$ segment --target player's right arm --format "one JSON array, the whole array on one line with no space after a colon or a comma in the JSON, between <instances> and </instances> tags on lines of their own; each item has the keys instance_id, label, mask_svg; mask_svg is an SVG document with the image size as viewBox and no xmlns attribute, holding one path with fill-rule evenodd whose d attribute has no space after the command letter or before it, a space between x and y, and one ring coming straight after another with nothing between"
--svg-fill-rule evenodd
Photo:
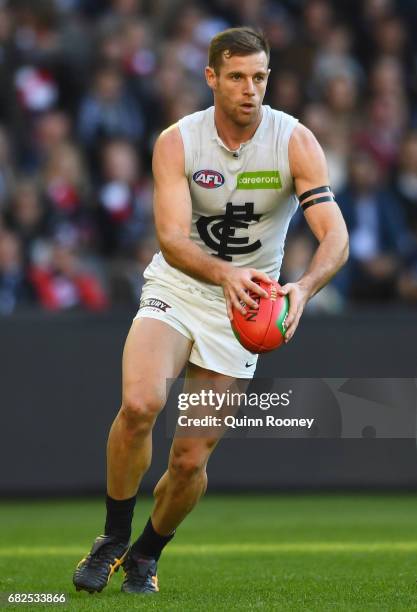
<instances>
[{"instance_id":1,"label":"player's right arm","mask_svg":"<svg viewBox=\"0 0 417 612\"><path fill-rule=\"evenodd\" d=\"M161 249L165 259L170 265L195 278L211 284L222 286L226 301L228 316L232 320L232 305L244 314L243 302L256 309L257 303L247 294L249 290L267 298L267 294L251 279L260 279L271 282L266 274L251 268L239 268L206 253L190 239L192 212L192 202L187 178L185 174L184 147L178 126L173 125L161 134L155 144L153 156L154 198L154 210L156 230Z\"/></svg>"}]
</instances>

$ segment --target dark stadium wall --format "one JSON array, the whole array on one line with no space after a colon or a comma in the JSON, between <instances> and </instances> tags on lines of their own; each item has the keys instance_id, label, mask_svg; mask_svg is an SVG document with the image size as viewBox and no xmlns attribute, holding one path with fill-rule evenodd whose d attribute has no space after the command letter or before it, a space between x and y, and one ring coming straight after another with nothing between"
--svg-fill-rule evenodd
<instances>
[{"instance_id":1,"label":"dark stadium wall","mask_svg":"<svg viewBox=\"0 0 417 612\"><path fill-rule=\"evenodd\" d=\"M124 339L130 324L129 314L122 312L93 317L85 314L59 315L22 315L0 320L0 373L2 420L0 438L0 495L38 495L98 493L104 491L105 473L105 444L108 430L120 403L121 355ZM367 437L354 439L336 439L340 432L331 422L338 416L330 414L328 437L317 439L269 439L263 438L223 439L209 463L210 490L265 490L417 488L417 456L415 439L375 439ZM417 318L411 312L383 313L368 312L334 317L305 317L291 345L262 357L258 369L258 377L363 378L414 378L417 373L414 348L417 344ZM170 441L166 433L166 419L162 414L154 431L154 453L152 466L142 488L149 491L165 469Z\"/></svg>"}]
</instances>

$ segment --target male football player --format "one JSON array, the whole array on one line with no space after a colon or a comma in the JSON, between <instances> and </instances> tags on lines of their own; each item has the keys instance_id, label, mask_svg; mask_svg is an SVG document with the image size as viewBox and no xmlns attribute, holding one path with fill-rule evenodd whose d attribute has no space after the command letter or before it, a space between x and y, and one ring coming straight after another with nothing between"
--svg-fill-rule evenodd
<instances>
[{"instance_id":1,"label":"male football player","mask_svg":"<svg viewBox=\"0 0 417 612\"><path fill-rule=\"evenodd\" d=\"M176 529L207 489L206 464L218 440L215 436L174 436L168 466L154 490L155 504L141 536L130 545L132 518L139 484L151 461L152 428L167 399L166 380L176 378L186 364L188 382L211 381L213 388L225 388L235 380L252 378L256 360L236 341L230 326L234 308L244 312L245 306L258 307L248 292L267 296L255 281L278 279L288 224L300 204L308 224L319 243L308 269L298 281L282 287L290 302L285 338L287 343L294 334L307 301L328 282L347 259L348 239L345 223L330 189L325 157L313 134L293 117L262 104L268 80L269 45L263 36L249 28L233 28L217 34L210 43L206 80L214 95L214 106L186 117L162 132L155 145L153 158L155 222L161 249L146 270L140 307L129 332L124 349L122 404L110 431L107 452L107 516L103 535L97 538L89 554L78 564L73 579L76 588L92 592L104 589L115 570L122 564L125 574L122 591L133 593L157 592L157 563L163 549L174 536Z\"/></svg>"}]
</instances>

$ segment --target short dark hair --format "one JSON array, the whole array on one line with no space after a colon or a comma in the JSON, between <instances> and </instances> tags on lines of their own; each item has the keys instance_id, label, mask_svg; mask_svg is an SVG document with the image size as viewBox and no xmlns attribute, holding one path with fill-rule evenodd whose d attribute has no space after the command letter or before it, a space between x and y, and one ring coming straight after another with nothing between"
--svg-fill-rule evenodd
<instances>
[{"instance_id":1,"label":"short dark hair","mask_svg":"<svg viewBox=\"0 0 417 612\"><path fill-rule=\"evenodd\" d=\"M262 32L258 32L249 27L239 27L235 28L230 28L223 31L214 36L210 43L208 53L208 65L218 73L223 60L223 54L227 52L227 57L238 56L245 56L264 51L269 63L270 51L269 43Z\"/></svg>"}]
</instances>

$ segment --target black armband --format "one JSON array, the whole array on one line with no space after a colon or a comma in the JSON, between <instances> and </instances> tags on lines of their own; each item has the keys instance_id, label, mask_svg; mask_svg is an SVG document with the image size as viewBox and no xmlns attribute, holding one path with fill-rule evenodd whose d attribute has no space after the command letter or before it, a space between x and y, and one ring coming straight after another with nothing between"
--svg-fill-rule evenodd
<instances>
[{"instance_id":1,"label":"black armband","mask_svg":"<svg viewBox=\"0 0 417 612\"><path fill-rule=\"evenodd\" d=\"M327 195L329 196L323 196L323 197L310 200L301 205L301 206L303 210L304 211L313 205L325 202L334 202L335 200L333 196L331 195Z\"/></svg>"},{"instance_id":2,"label":"black armband","mask_svg":"<svg viewBox=\"0 0 417 612\"><path fill-rule=\"evenodd\" d=\"M305 192L299 196L298 197L300 204L310 196L325 192L330 192L333 197L333 194L330 187L330 186L321 186Z\"/></svg>"},{"instance_id":3,"label":"black armband","mask_svg":"<svg viewBox=\"0 0 417 612\"><path fill-rule=\"evenodd\" d=\"M307 191L302 194L298 197L300 204L303 210L304 211L311 206L321 203L326 202L331 202L335 201L334 195L330 187L331 186L322 186ZM309 197L324 192L328 192L328 194L322 197L316 198L306 201Z\"/></svg>"}]
</instances>

